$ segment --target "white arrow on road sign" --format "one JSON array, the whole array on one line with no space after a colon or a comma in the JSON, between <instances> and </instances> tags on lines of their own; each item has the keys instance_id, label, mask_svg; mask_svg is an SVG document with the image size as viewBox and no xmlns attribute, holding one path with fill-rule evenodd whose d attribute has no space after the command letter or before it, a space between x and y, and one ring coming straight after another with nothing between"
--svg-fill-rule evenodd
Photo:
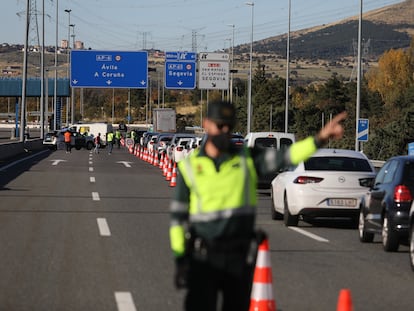
<instances>
[{"instance_id":1,"label":"white arrow on road sign","mask_svg":"<svg viewBox=\"0 0 414 311\"><path fill-rule=\"evenodd\" d=\"M133 162L121 161L117 161L119 162L115 162L118 163L125 165L124 166L129 168L130 167L132 166L129 164Z\"/></svg>"},{"instance_id":2,"label":"white arrow on road sign","mask_svg":"<svg viewBox=\"0 0 414 311\"><path fill-rule=\"evenodd\" d=\"M73 79L73 83L75 86L78 82L79 81L75 79L74 81Z\"/></svg>"},{"instance_id":3,"label":"white arrow on road sign","mask_svg":"<svg viewBox=\"0 0 414 311\"><path fill-rule=\"evenodd\" d=\"M112 83L112 81L111 80L107 80L106 83L107 85L111 85Z\"/></svg>"},{"instance_id":4,"label":"white arrow on road sign","mask_svg":"<svg viewBox=\"0 0 414 311\"><path fill-rule=\"evenodd\" d=\"M52 161L52 165L56 166L57 165L61 162L66 162L66 160L57 159L55 160L49 160Z\"/></svg>"}]
</instances>

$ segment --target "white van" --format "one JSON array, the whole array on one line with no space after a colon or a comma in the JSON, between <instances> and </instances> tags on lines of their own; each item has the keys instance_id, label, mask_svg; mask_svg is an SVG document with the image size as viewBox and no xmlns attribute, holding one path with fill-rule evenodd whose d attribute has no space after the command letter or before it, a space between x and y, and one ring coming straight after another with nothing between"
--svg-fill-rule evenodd
<instances>
[{"instance_id":1,"label":"white van","mask_svg":"<svg viewBox=\"0 0 414 311\"><path fill-rule=\"evenodd\" d=\"M263 148L286 149L295 142L295 138L294 134L290 133L280 132L251 132L244 137L245 145L249 148ZM259 176L258 185L258 189L269 189L271 183L273 179L277 176L278 172L275 171L265 175L266 176Z\"/></svg>"},{"instance_id":2,"label":"white van","mask_svg":"<svg viewBox=\"0 0 414 311\"><path fill-rule=\"evenodd\" d=\"M101 135L101 145L106 146L106 143L107 133L114 130L112 124L109 124L105 122L97 122L95 123L82 123L71 125L71 129L82 134L90 135L94 137L98 136L99 132Z\"/></svg>"},{"instance_id":3,"label":"white van","mask_svg":"<svg viewBox=\"0 0 414 311\"><path fill-rule=\"evenodd\" d=\"M295 135L291 133L279 132L251 132L246 135L244 140L247 147L251 148L258 147L267 148L284 149L288 147L295 142Z\"/></svg>"}]
</instances>

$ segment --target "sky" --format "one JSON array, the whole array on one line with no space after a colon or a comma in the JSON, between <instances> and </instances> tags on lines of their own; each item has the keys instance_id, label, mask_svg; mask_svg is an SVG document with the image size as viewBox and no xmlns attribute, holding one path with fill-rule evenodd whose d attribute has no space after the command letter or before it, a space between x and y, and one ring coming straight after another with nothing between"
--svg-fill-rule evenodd
<instances>
[{"instance_id":1,"label":"sky","mask_svg":"<svg viewBox=\"0 0 414 311\"><path fill-rule=\"evenodd\" d=\"M31 12L37 12L37 20L40 43L42 39L43 2L44 4L44 29L45 45L55 45L58 37L58 44L69 36L68 30L74 31L75 40L83 41L85 47L97 50L110 50L129 51L155 48L164 51L192 51L194 47L197 52L208 52L231 48L232 44L237 45L251 42L252 27L254 41L287 33L289 17L289 0L259 0L247 2L242 0L75 0L31 0L32 6ZM291 13L290 18L292 31L330 23L349 17L359 15L361 0L291 0ZM0 15L0 43L23 44L25 37L25 19L27 0L2 0ZM402 2L401 0L363 0L363 12ZM35 43L37 35L34 13L29 33L30 42ZM64 11L70 9L70 14ZM69 24L76 25L69 28ZM58 27L58 36L55 35Z\"/></svg>"}]
</instances>

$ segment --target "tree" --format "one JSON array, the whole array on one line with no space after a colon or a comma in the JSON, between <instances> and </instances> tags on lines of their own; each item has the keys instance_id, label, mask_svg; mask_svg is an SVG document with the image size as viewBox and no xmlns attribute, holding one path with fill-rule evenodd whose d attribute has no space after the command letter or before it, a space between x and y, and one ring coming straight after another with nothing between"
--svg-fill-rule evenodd
<instances>
[{"instance_id":1,"label":"tree","mask_svg":"<svg viewBox=\"0 0 414 311\"><path fill-rule=\"evenodd\" d=\"M367 75L368 81L368 85L371 91L375 91L379 93L386 106L390 109L394 109L396 103L399 98L410 86L413 82L413 63L414 59L411 54L410 50L407 52L401 49L396 50L392 49L383 54L380 58L378 63L378 67L370 70Z\"/></svg>"}]
</instances>

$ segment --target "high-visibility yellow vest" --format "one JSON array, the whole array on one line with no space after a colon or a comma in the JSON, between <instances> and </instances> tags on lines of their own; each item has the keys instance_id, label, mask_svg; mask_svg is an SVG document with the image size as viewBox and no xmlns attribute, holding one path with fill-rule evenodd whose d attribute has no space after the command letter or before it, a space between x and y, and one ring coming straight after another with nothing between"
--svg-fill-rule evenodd
<instances>
[{"instance_id":1,"label":"high-visibility yellow vest","mask_svg":"<svg viewBox=\"0 0 414 311\"><path fill-rule=\"evenodd\" d=\"M193 155L178 163L181 172L186 184L190 189L190 200L189 213L191 222L202 222L231 217L232 215L239 214L253 213L257 202L256 190L257 182L257 178L256 173L252 159L245 155L235 155L221 164L217 172L214 162L206 156L199 156L199 149Z\"/></svg>"}]
</instances>

